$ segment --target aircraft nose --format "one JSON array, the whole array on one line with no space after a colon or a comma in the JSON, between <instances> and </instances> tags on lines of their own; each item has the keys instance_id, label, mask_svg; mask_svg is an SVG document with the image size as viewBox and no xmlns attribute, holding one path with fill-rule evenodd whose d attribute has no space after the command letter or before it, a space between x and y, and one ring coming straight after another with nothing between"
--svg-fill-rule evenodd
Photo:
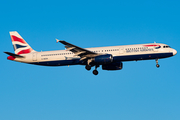
<instances>
[{"instance_id":1,"label":"aircraft nose","mask_svg":"<svg viewBox=\"0 0 180 120\"><path fill-rule=\"evenodd\" d=\"M173 55L176 55L177 53L177 52L174 48L173 50Z\"/></svg>"}]
</instances>

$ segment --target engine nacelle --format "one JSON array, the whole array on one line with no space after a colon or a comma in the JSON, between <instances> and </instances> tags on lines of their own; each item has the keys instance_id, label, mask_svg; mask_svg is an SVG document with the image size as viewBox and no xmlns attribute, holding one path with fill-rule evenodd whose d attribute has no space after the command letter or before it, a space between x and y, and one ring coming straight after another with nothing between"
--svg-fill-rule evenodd
<instances>
[{"instance_id":1,"label":"engine nacelle","mask_svg":"<svg viewBox=\"0 0 180 120\"><path fill-rule=\"evenodd\" d=\"M117 63L113 63L102 65L102 69L105 70L120 70L124 67L123 66L122 62L115 62Z\"/></svg>"},{"instance_id":2,"label":"engine nacelle","mask_svg":"<svg viewBox=\"0 0 180 120\"><path fill-rule=\"evenodd\" d=\"M94 60L92 60L94 64L108 64L112 62L113 62L113 56L111 54L107 54L105 55L101 55L94 58L92 59Z\"/></svg>"}]
</instances>

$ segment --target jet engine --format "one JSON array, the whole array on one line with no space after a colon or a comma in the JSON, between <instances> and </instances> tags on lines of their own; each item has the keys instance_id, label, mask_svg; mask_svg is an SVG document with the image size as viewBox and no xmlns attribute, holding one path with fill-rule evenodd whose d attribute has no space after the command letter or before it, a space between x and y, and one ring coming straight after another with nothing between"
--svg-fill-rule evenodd
<instances>
[{"instance_id":1,"label":"jet engine","mask_svg":"<svg viewBox=\"0 0 180 120\"><path fill-rule=\"evenodd\" d=\"M93 63L96 64L107 64L113 62L113 56L110 54L105 54L107 55L102 55L94 57L92 60Z\"/></svg>"},{"instance_id":2,"label":"jet engine","mask_svg":"<svg viewBox=\"0 0 180 120\"><path fill-rule=\"evenodd\" d=\"M105 70L120 70L124 67L123 66L122 62L116 62L114 63L106 64L102 65L102 69Z\"/></svg>"}]
</instances>

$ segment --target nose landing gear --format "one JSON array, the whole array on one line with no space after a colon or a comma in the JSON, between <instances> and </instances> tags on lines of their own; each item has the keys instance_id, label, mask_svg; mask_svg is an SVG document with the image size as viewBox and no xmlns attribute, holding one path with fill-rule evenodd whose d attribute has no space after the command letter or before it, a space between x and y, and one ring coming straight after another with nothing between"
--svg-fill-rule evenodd
<instances>
[{"instance_id":1,"label":"nose landing gear","mask_svg":"<svg viewBox=\"0 0 180 120\"><path fill-rule=\"evenodd\" d=\"M160 66L158 63L158 59L156 59L156 67L159 68Z\"/></svg>"}]
</instances>

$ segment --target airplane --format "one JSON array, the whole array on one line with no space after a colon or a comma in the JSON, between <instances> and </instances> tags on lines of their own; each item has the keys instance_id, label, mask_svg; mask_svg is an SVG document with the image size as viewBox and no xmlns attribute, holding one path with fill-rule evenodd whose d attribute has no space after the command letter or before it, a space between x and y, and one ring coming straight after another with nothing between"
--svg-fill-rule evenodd
<instances>
[{"instance_id":1,"label":"airplane","mask_svg":"<svg viewBox=\"0 0 180 120\"><path fill-rule=\"evenodd\" d=\"M7 58L9 60L20 62L37 65L48 66L59 66L80 65L84 65L87 71L91 70L91 68L95 66L95 68L93 71L94 76L95 75L99 75L98 74L97 68L101 65L103 70L120 70L124 67L122 62L128 61L132 61L147 60L155 59L156 63L156 67L159 68L158 60L164 58L170 57L176 55L177 51L169 46L165 44L157 43L142 44L132 45L114 46L104 47L86 48L82 48L67 42L63 40L60 40L56 39L56 41L65 45L66 50L48 51L44 51L38 52L31 48L29 44L23 39L17 31L11 31L10 34L15 53L7 52L3 52L9 55Z\"/></svg>"}]
</instances>

